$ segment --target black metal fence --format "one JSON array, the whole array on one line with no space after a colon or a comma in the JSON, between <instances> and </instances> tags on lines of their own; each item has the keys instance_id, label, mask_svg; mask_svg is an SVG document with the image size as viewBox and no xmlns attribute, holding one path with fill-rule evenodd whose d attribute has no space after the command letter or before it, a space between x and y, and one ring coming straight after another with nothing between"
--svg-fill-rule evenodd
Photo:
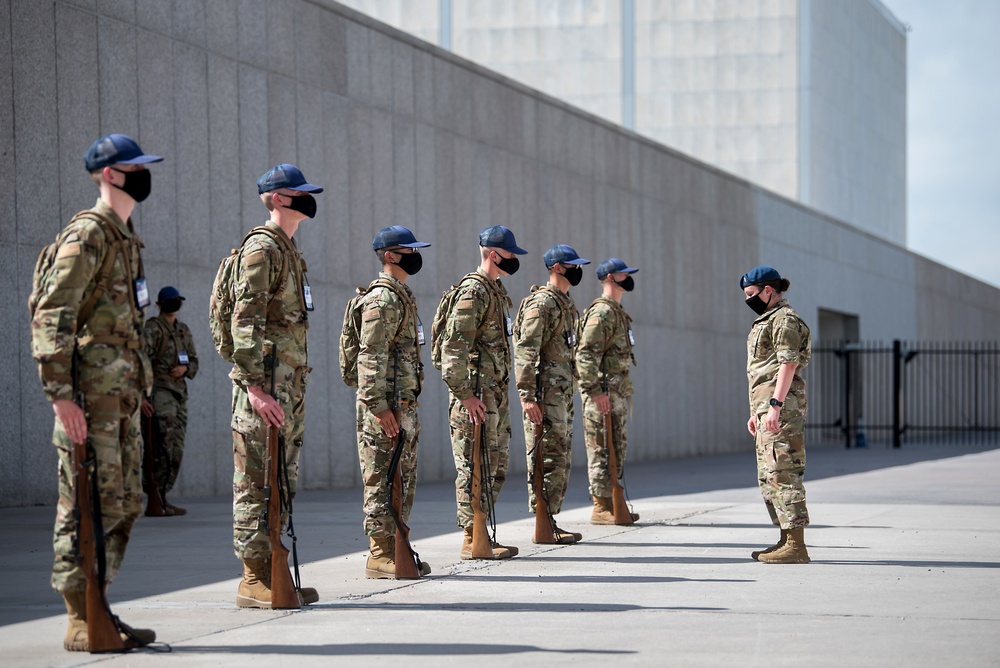
<instances>
[{"instance_id":1,"label":"black metal fence","mask_svg":"<svg viewBox=\"0 0 1000 668\"><path fill-rule=\"evenodd\" d=\"M813 348L813 360L805 372L809 410L806 427L812 440L843 441L846 447L863 447L871 441L884 442L898 448L904 442L927 442L944 443L963 442L984 443L1000 441L1000 342L936 343L895 341L890 345L880 342L821 344Z\"/></svg>"}]
</instances>

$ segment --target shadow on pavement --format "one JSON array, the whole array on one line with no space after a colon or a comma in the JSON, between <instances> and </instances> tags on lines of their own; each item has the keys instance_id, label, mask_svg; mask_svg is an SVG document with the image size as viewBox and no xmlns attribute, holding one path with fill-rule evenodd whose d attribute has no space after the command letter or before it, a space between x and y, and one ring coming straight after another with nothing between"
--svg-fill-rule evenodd
<instances>
[{"instance_id":1,"label":"shadow on pavement","mask_svg":"<svg viewBox=\"0 0 1000 668\"><path fill-rule=\"evenodd\" d=\"M265 654L288 655L345 656L387 655L442 656L503 655L539 652L544 653L594 655L622 655L639 653L631 650L551 649L530 645L513 645L458 643L402 643L394 644L372 643L349 643L343 644L309 645L296 644L290 645L187 646L175 648L174 653L211 654Z\"/></svg>"}]
</instances>

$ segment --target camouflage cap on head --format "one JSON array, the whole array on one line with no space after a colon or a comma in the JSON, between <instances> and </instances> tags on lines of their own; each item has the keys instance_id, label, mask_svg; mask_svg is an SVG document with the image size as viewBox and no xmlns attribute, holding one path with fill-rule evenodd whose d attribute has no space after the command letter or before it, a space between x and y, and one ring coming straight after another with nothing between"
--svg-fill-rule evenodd
<instances>
[{"instance_id":1,"label":"camouflage cap on head","mask_svg":"<svg viewBox=\"0 0 1000 668\"><path fill-rule=\"evenodd\" d=\"M744 274L740 280L740 288L745 289L746 287L772 281L780 281L782 278L777 270L769 266L762 265L754 268Z\"/></svg>"},{"instance_id":2,"label":"camouflage cap on head","mask_svg":"<svg viewBox=\"0 0 1000 668\"><path fill-rule=\"evenodd\" d=\"M86 170L91 172L113 164L143 164L163 161L162 157L143 153L137 142L127 135L112 133L97 139L84 154Z\"/></svg>"}]
</instances>

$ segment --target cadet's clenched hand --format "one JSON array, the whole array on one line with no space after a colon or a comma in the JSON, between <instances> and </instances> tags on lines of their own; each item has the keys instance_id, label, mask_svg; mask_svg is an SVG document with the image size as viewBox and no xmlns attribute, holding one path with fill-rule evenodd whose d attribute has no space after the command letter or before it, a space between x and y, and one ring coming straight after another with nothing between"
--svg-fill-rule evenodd
<instances>
[{"instance_id":1,"label":"cadet's clenched hand","mask_svg":"<svg viewBox=\"0 0 1000 668\"><path fill-rule=\"evenodd\" d=\"M751 436L756 436L757 424L756 416L751 415L747 423L747 429Z\"/></svg>"},{"instance_id":2,"label":"cadet's clenched hand","mask_svg":"<svg viewBox=\"0 0 1000 668\"><path fill-rule=\"evenodd\" d=\"M57 418L62 425L64 430L69 438L76 444L84 443L87 437L87 426L86 417L84 411L72 401L64 399L53 401L53 409Z\"/></svg>"},{"instance_id":3,"label":"cadet's clenched hand","mask_svg":"<svg viewBox=\"0 0 1000 668\"><path fill-rule=\"evenodd\" d=\"M170 370L169 375L173 378L179 378L185 375L189 367L186 365L179 365L174 367Z\"/></svg>"},{"instance_id":4,"label":"cadet's clenched hand","mask_svg":"<svg viewBox=\"0 0 1000 668\"><path fill-rule=\"evenodd\" d=\"M474 424L485 423L485 405L480 399L473 395L473 396L461 401L462 405L466 408Z\"/></svg>"},{"instance_id":5,"label":"cadet's clenched hand","mask_svg":"<svg viewBox=\"0 0 1000 668\"><path fill-rule=\"evenodd\" d=\"M604 393L594 396L593 400L597 408L602 415L608 415L611 410L609 395Z\"/></svg>"},{"instance_id":6,"label":"cadet's clenched hand","mask_svg":"<svg viewBox=\"0 0 1000 668\"><path fill-rule=\"evenodd\" d=\"M395 438L399 433L399 426L391 409L387 409L374 415L386 435L390 438Z\"/></svg>"},{"instance_id":7,"label":"cadet's clenched hand","mask_svg":"<svg viewBox=\"0 0 1000 668\"><path fill-rule=\"evenodd\" d=\"M153 416L154 412L154 408L151 402L147 399L143 397L141 405L141 411L144 416L149 417Z\"/></svg>"},{"instance_id":8,"label":"cadet's clenched hand","mask_svg":"<svg viewBox=\"0 0 1000 668\"><path fill-rule=\"evenodd\" d=\"M533 424L542 424L543 418L543 412L539 404L533 401L522 401L522 408L524 412Z\"/></svg>"}]
</instances>

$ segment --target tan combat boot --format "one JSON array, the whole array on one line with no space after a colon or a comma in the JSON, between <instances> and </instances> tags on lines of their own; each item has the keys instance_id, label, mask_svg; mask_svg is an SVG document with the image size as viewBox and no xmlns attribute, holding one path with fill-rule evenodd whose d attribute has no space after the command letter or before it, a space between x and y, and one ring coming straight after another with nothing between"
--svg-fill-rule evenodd
<instances>
[{"instance_id":1,"label":"tan combat boot","mask_svg":"<svg viewBox=\"0 0 1000 668\"><path fill-rule=\"evenodd\" d=\"M366 578L373 579L391 579L395 577L394 547L394 538L384 536L378 537L370 535L370 554L367 559L365 571Z\"/></svg>"},{"instance_id":2,"label":"tan combat boot","mask_svg":"<svg viewBox=\"0 0 1000 668\"><path fill-rule=\"evenodd\" d=\"M182 516L187 514L187 510L184 508L176 506L168 501L164 498L163 503L165 510L169 510L172 516Z\"/></svg>"},{"instance_id":3,"label":"tan combat boot","mask_svg":"<svg viewBox=\"0 0 1000 668\"><path fill-rule=\"evenodd\" d=\"M787 529L781 529L779 541L774 545L762 550L754 551L751 554L752 559L757 560L761 554L769 554L784 546L787 538Z\"/></svg>"},{"instance_id":4,"label":"tan combat boot","mask_svg":"<svg viewBox=\"0 0 1000 668\"><path fill-rule=\"evenodd\" d=\"M804 528L800 528L788 529L785 544L781 547L770 553L762 554L758 557L758 561L766 563L779 564L804 564L811 563L804 540Z\"/></svg>"},{"instance_id":5,"label":"tan combat boot","mask_svg":"<svg viewBox=\"0 0 1000 668\"><path fill-rule=\"evenodd\" d=\"M68 651L89 651L88 633L86 619L86 593L85 589L65 591L63 594L69 619L69 623L64 641L64 649Z\"/></svg>"},{"instance_id":6,"label":"tan combat boot","mask_svg":"<svg viewBox=\"0 0 1000 668\"><path fill-rule=\"evenodd\" d=\"M590 522L597 525L614 525L614 520L612 498L606 497L592 496L594 506Z\"/></svg>"},{"instance_id":7,"label":"tan combat boot","mask_svg":"<svg viewBox=\"0 0 1000 668\"><path fill-rule=\"evenodd\" d=\"M243 577L239 585L236 600L236 606L246 608L271 608L270 571L270 564L268 560L260 559L243 559L244 568Z\"/></svg>"},{"instance_id":8,"label":"tan combat boot","mask_svg":"<svg viewBox=\"0 0 1000 668\"><path fill-rule=\"evenodd\" d=\"M574 544L578 542L582 539L582 534L575 532L568 532L553 524L553 528L557 542L558 544Z\"/></svg>"},{"instance_id":9,"label":"tan combat boot","mask_svg":"<svg viewBox=\"0 0 1000 668\"><path fill-rule=\"evenodd\" d=\"M460 553L461 560L470 560L475 558L472 555L472 549L473 529L469 527L463 530L464 534L462 547ZM493 557L483 557L483 559L506 559L510 558L518 553L517 547L511 547L503 546L493 542L492 553Z\"/></svg>"}]
</instances>

